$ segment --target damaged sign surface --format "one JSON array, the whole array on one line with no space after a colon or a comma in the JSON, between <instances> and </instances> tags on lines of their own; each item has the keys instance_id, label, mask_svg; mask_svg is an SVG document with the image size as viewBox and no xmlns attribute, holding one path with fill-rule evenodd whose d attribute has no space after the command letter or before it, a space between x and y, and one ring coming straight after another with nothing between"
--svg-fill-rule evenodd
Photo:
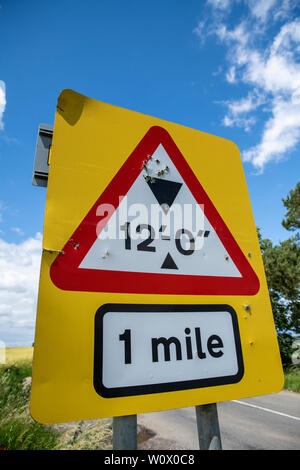
<instances>
[{"instance_id":1,"label":"damaged sign surface","mask_svg":"<svg viewBox=\"0 0 300 470\"><path fill-rule=\"evenodd\" d=\"M90 99L71 90L64 90L59 97L54 126L48 182L34 354L31 411L33 417L39 422L50 423L134 414L203 404L277 392L284 382L274 323L257 235L239 151L232 142L179 125Z\"/></svg>"}]
</instances>

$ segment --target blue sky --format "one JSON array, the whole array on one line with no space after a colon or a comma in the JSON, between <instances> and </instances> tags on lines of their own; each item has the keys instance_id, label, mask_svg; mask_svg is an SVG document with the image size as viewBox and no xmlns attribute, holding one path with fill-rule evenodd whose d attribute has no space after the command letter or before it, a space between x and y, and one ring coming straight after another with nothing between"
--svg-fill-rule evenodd
<instances>
[{"instance_id":1,"label":"blue sky","mask_svg":"<svg viewBox=\"0 0 300 470\"><path fill-rule=\"evenodd\" d=\"M71 88L92 98L175 122L235 141L240 149L256 223L262 230L263 236L270 238L276 243L291 236L280 224L285 211L281 200L297 183L300 173L299 155L300 145L300 11L297 0L154 0L150 2L134 0L87 1L55 0L42 2L33 0L0 0L0 297L0 338L9 345L30 343L33 339L36 297L46 190L31 186L32 171L38 123L53 124L57 97L62 89Z\"/></svg>"}]
</instances>

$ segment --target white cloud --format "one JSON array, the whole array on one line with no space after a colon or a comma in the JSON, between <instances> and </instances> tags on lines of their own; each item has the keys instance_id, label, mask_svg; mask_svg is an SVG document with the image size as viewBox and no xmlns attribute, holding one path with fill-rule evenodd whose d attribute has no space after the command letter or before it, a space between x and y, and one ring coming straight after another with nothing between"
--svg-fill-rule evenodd
<instances>
[{"instance_id":1,"label":"white cloud","mask_svg":"<svg viewBox=\"0 0 300 470\"><path fill-rule=\"evenodd\" d=\"M38 232L34 238L30 238L19 244L9 243L0 238L0 340L4 341L7 346L20 345L29 345L33 341L35 324L36 308L42 246L42 235Z\"/></svg>"},{"instance_id":2,"label":"white cloud","mask_svg":"<svg viewBox=\"0 0 300 470\"><path fill-rule=\"evenodd\" d=\"M230 116L226 115L223 119L222 124L226 127L232 127L236 126L237 127L244 128L245 131L249 132L252 126L255 125L256 121L254 117L246 118L242 117L232 118Z\"/></svg>"},{"instance_id":3,"label":"white cloud","mask_svg":"<svg viewBox=\"0 0 300 470\"><path fill-rule=\"evenodd\" d=\"M195 29L194 27L193 33L195 33L198 37L198 38L203 45L205 41L206 27L205 21L199 21Z\"/></svg>"},{"instance_id":4,"label":"white cloud","mask_svg":"<svg viewBox=\"0 0 300 470\"><path fill-rule=\"evenodd\" d=\"M0 130L2 130L4 129L3 116L6 106L6 89L5 82L1 80L0 81Z\"/></svg>"},{"instance_id":5,"label":"white cloud","mask_svg":"<svg viewBox=\"0 0 300 470\"><path fill-rule=\"evenodd\" d=\"M249 113L254 111L260 106L264 103L264 96L255 91L248 94L248 96L239 100L226 101L222 103L228 108L228 114L225 115L222 122L224 126L229 127L238 126L236 127L244 128L248 132L251 128L256 122L256 118L253 116L248 117Z\"/></svg>"},{"instance_id":6,"label":"white cloud","mask_svg":"<svg viewBox=\"0 0 300 470\"><path fill-rule=\"evenodd\" d=\"M215 26L215 33L221 41L224 41L228 43L235 42L240 45L247 45L249 41L249 36L250 32L248 31L247 24L244 20L232 30L228 30L226 24L220 23Z\"/></svg>"},{"instance_id":7,"label":"white cloud","mask_svg":"<svg viewBox=\"0 0 300 470\"><path fill-rule=\"evenodd\" d=\"M24 234L24 232L18 227L12 227L10 230L21 236L25 235Z\"/></svg>"},{"instance_id":8,"label":"white cloud","mask_svg":"<svg viewBox=\"0 0 300 470\"><path fill-rule=\"evenodd\" d=\"M286 54L274 52L270 51L268 55L253 51L248 53L248 58L243 75L243 81L261 88L265 91L271 93L275 96L279 93L286 93L291 94L296 93L300 93L300 65L294 60L293 53L286 52Z\"/></svg>"},{"instance_id":9,"label":"white cloud","mask_svg":"<svg viewBox=\"0 0 300 470\"><path fill-rule=\"evenodd\" d=\"M226 80L230 83L236 83L236 70L235 66L231 66L226 74Z\"/></svg>"},{"instance_id":10,"label":"white cloud","mask_svg":"<svg viewBox=\"0 0 300 470\"><path fill-rule=\"evenodd\" d=\"M266 21L267 17L270 12L271 9L277 4L277 0L250 0L249 5L251 12L258 20L262 21Z\"/></svg>"},{"instance_id":11,"label":"white cloud","mask_svg":"<svg viewBox=\"0 0 300 470\"><path fill-rule=\"evenodd\" d=\"M230 5L232 2L232 0L207 0L207 4L210 5L215 8L220 10L224 10L228 9Z\"/></svg>"},{"instance_id":12,"label":"white cloud","mask_svg":"<svg viewBox=\"0 0 300 470\"><path fill-rule=\"evenodd\" d=\"M300 21L294 21L284 25L276 36L268 49L263 51L246 46L241 49L239 45L235 62L242 67L242 81L259 89L268 97L268 104L272 115L265 123L260 143L243 153L245 160L251 162L261 173L266 163L273 160L277 161L284 157L287 152L292 150L300 140L300 65L297 59L297 49L300 45ZM232 109L233 103L228 106Z\"/></svg>"},{"instance_id":13,"label":"white cloud","mask_svg":"<svg viewBox=\"0 0 300 470\"><path fill-rule=\"evenodd\" d=\"M272 160L279 160L284 157L287 151L293 149L300 139L300 99L292 99L286 100L279 98L275 98L273 105L272 117L268 120L263 131L261 142L243 153L244 161L250 161L261 172L263 169L265 164Z\"/></svg>"},{"instance_id":14,"label":"white cloud","mask_svg":"<svg viewBox=\"0 0 300 470\"><path fill-rule=\"evenodd\" d=\"M226 126L235 126L243 128L247 131L258 121L263 124L259 142L243 152L244 159L252 163L259 172L263 171L265 164L285 158L287 152L291 152L300 141L300 19L293 19L292 11L296 4L291 0L244 0L241 4L249 7L248 15L237 16L237 23L229 28L227 21L227 12L220 13L220 7L216 1L209 2L217 14L212 14L213 20L206 27L206 34L215 36L219 42L227 47L226 62L228 66L225 70L225 80L235 86L241 85L249 90L247 96L237 100L229 100L224 103L228 109L221 123Z\"/></svg>"},{"instance_id":15,"label":"white cloud","mask_svg":"<svg viewBox=\"0 0 300 470\"><path fill-rule=\"evenodd\" d=\"M248 96L239 100L234 100L228 103L228 108L231 113L233 116L237 116L241 114L248 113L254 110L264 102L264 98L258 94L252 92L248 94Z\"/></svg>"}]
</instances>

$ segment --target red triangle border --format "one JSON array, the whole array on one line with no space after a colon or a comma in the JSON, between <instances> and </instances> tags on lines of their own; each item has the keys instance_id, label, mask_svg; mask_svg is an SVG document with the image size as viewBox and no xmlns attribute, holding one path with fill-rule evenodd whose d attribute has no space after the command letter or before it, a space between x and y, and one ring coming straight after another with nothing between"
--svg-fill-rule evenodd
<instances>
[{"instance_id":1,"label":"red triangle border","mask_svg":"<svg viewBox=\"0 0 300 470\"><path fill-rule=\"evenodd\" d=\"M75 291L151 294L204 295L255 295L259 290L260 284L257 276L229 230L168 132L163 127L153 126L148 131L95 203L63 248L64 254L58 255L51 265L50 274L53 284L61 289ZM112 204L116 209L119 204L119 195L126 195L132 185L142 170L143 161L156 150L159 144L163 146L190 190L198 204L204 204L206 216L216 232L242 277L238 278L173 274L160 274L102 270L80 269L78 267L97 238L96 225L101 232L108 220L106 216L101 220L96 214L97 207L101 204Z\"/></svg>"}]
</instances>

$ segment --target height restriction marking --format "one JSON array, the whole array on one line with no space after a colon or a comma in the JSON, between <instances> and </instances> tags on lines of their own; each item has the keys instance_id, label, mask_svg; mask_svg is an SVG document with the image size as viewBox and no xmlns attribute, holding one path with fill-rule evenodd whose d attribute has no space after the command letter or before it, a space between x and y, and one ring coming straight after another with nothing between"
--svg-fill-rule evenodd
<instances>
[{"instance_id":1,"label":"height restriction marking","mask_svg":"<svg viewBox=\"0 0 300 470\"><path fill-rule=\"evenodd\" d=\"M56 258L51 267L50 274L55 285L66 290L166 294L214 294L253 295L259 291L259 280L228 228L168 132L162 127L155 126L150 128L90 210L75 232L62 249L63 253Z\"/></svg>"}]
</instances>

